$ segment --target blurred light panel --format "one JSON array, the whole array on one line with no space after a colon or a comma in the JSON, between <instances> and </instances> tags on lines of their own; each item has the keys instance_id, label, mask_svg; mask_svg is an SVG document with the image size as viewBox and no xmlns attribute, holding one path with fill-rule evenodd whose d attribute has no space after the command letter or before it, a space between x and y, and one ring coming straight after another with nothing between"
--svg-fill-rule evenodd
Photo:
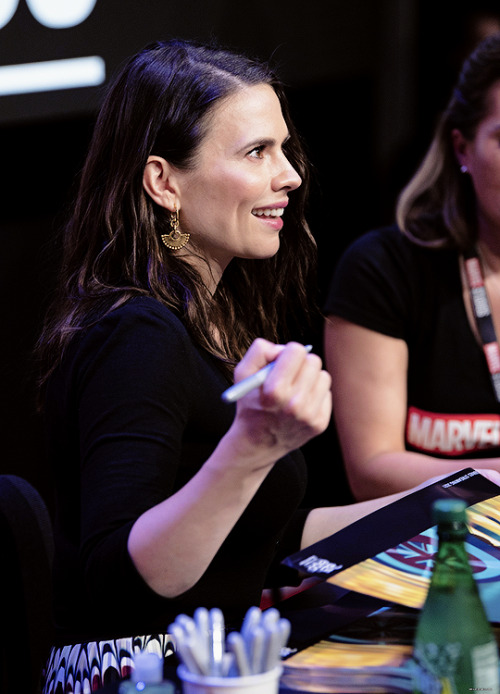
<instances>
[{"instance_id":1,"label":"blurred light panel","mask_svg":"<svg viewBox=\"0 0 500 694\"><path fill-rule=\"evenodd\" d=\"M95 86L102 84L106 76L105 61L100 57L94 56L87 57L55 60L4 66L0 66L0 95L11 95Z\"/></svg>"}]
</instances>

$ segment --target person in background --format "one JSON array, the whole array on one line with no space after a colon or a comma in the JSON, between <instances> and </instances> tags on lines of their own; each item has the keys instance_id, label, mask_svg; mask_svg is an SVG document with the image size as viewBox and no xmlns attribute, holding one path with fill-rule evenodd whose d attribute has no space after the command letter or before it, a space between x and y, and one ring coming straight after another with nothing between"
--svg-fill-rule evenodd
<instances>
[{"instance_id":1,"label":"person in background","mask_svg":"<svg viewBox=\"0 0 500 694\"><path fill-rule=\"evenodd\" d=\"M326 303L325 362L332 377L333 411L349 482L356 499L367 499L409 488L431 476L451 472L466 465L500 470L500 356L497 340L500 329L500 33L482 40L465 62L423 162L397 200L397 226L372 231L358 238L345 253L334 273Z\"/></svg>"},{"instance_id":2,"label":"person in background","mask_svg":"<svg viewBox=\"0 0 500 694\"><path fill-rule=\"evenodd\" d=\"M315 264L315 245L304 218L308 173L306 158L290 117L282 86L267 65L216 47L175 40L152 44L130 59L111 84L99 113L72 213L65 229L59 287L38 344L41 401L56 489L54 589L56 638L45 672L44 692L94 689L126 674L138 649L170 653L168 626L180 612L192 614L198 606L221 608L229 627L239 627L248 607L259 604L264 587L300 581L279 563L286 556L336 531L388 500L331 508L305 509L300 507L307 481L301 445L326 429L331 417L330 377L318 357L288 337L287 324L304 325L310 310L309 287ZM222 401L223 391L273 361L275 365L264 384L232 404Z\"/></svg>"}]
</instances>

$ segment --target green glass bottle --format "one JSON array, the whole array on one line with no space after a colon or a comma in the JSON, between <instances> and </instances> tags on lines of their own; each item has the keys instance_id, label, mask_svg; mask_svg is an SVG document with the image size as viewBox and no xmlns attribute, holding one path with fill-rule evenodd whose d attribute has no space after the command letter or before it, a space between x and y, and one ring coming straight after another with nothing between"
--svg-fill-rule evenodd
<instances>
[{"instance_id":1,"label":"green glass bottle","mask_svg":"<svg viewBox=\"0 0 500 694\"><path fill-rule=\"evenodd\" d=\"M445 694L460 694L478 691L499 694L499 665L497 644L480 598L464 544L467 534L465 502L458 499L440 499L433 504L433 518L438 528L438 549L426 600L420 615L415 635L413 659L416 664L415 689L416 694L428 694L439 690Z\"/></svg>"}]
</instances>

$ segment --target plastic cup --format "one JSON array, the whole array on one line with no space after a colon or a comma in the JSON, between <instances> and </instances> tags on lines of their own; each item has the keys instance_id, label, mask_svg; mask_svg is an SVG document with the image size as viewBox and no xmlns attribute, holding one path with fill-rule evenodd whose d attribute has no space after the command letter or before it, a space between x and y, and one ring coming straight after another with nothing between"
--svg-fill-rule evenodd
<instances>
[{"instance_id":1,"label":"plastic cup","mask_svg":"<svg viewBox=\"0 0 500 694\"><path fill-rule=\"evenodd\" d=\"M207 676L199 675L190 671L183 665L179 665L177 672L182 684L183 694L278 694L280 677L283 669L282 666L278 666L269 671L264 672L247 676L235 677L225 677Z\"/></svg>"}]
</instances>

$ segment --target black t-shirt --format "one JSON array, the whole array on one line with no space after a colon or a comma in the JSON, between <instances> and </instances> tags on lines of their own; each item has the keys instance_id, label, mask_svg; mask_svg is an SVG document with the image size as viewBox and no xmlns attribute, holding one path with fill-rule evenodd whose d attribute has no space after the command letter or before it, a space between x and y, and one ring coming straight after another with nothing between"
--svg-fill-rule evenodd
<instances>
[{"instance_id":1,"label":"black t-shirt","mask_svg":"<svg viewBox=\"0 0 500 694\"><path fill-rule=\"evenodd\" d=\"M147 587L130 560L127 550L127 538L134 521L149 508L171 495L196 473L228 429L234 417L234 406L221 402L221 393L229 385L216 360L195 345L180 321L165 306L150 298L136 298L115 310L71 343L62 364L50 381L47 400L48 433L57 489L57 511L55 523L56 556L54 569L55 607L59 645L163 632L180 612L192 613L197 606L220 606L229 622L239 623L249 605L258 604L271 564L278 565L276 580L290 580L289 570L279 566L279 560L298 548L307 511L297 511L306 485L305 463L299 451L287 456L275 465L197 585L176 599L164 599Z\"/></svg>"},{"instance_id":2,"label":"black t-shirt","mask_svg":"<svg viewBox=\"0 0 500 694\"><path fill-rule=\"evenodd\" d=\"M495 397L482 347L475 339L466 313L460 276L459 256L453 250L424 248L413 243L394 226L369 232L355 241L342 257L334 274L324 311L382 334L401 339L407 343L409 354L408 381L408 413L406 431L407 448L445 458L499 456L500 438L500 409Z\"/></svg>"}]
</instances>

